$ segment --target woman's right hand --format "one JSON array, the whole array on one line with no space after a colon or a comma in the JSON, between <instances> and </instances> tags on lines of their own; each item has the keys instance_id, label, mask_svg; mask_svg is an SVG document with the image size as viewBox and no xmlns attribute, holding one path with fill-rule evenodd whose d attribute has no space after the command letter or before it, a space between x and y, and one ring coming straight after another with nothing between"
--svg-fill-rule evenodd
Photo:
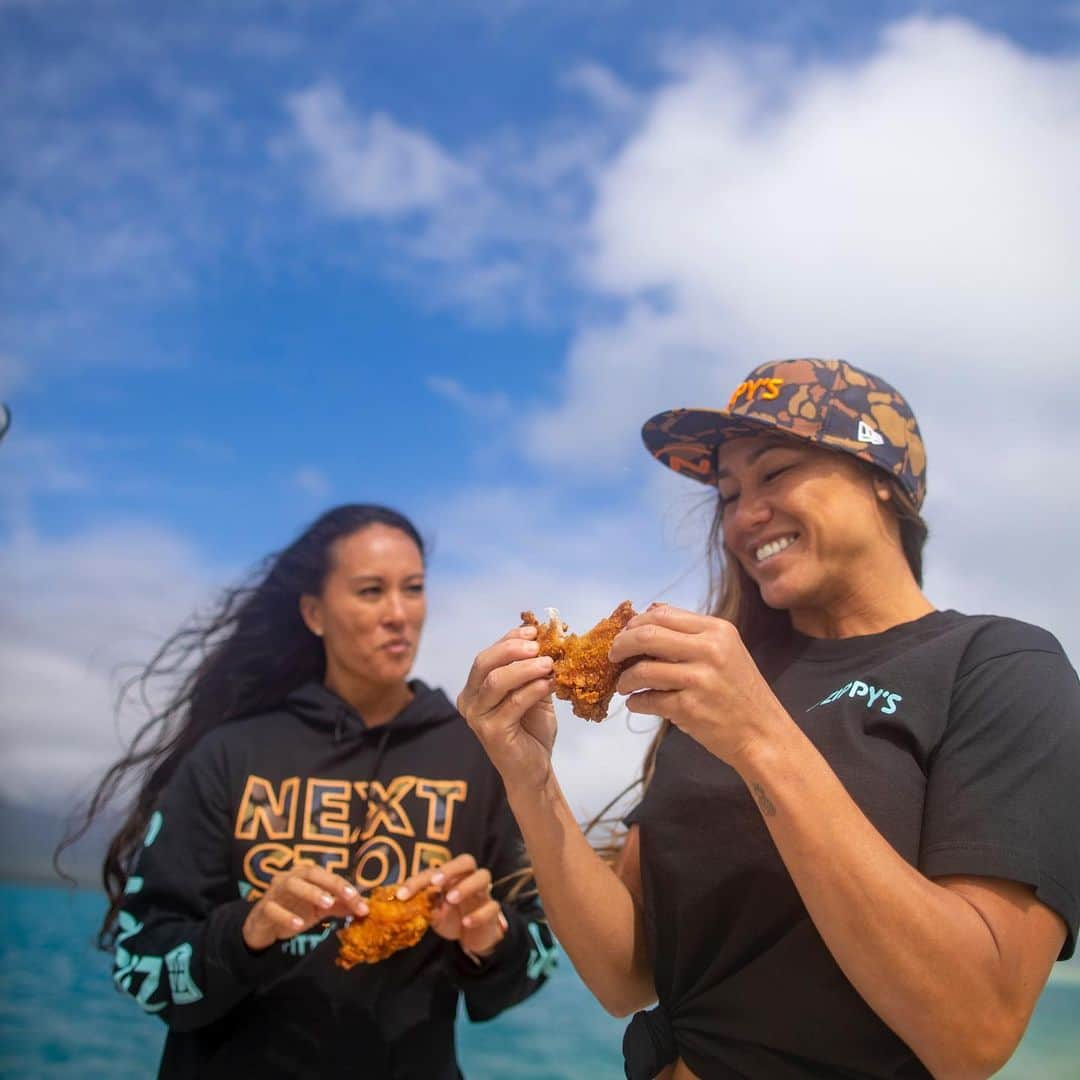
<instances>
[{"instance_id":1,"label":"woman's right hand","mask_svg":"<svg viewBox=\"0 0 1080 1080\"><path fill-rule=\"evenodd\" d=\"M254 903L241 929L245 944L254 951L265 949L279 940L286 940L328 919L367 915L368 907L356 888L345 879L308 860L295 862L290 869L275 876L264 895Z\"/></svg>"},{"instance_id":2,"label":"woman's right hand","mask_svg":"<svg viewBox=\"0 0 1080 1080\"><path fill-rule=\"evenodd\" d=\"M538 790L546 783L551 771L551 754L556 735L557 725L551 697L553 686L551 658L538 655L535 626L513 628L498 641L476 657L464 688L457 700L457 708L477 736L508 787L524 783Z\"/></svg>"}]
</instances>

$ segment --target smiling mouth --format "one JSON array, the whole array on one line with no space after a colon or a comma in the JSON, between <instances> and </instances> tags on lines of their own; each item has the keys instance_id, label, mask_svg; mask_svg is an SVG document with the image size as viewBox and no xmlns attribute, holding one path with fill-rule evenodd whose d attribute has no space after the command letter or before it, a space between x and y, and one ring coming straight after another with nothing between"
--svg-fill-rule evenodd
<instances>
[{"instance_id":1,"label":"smiling mouth","mask_svg":"<svg viewBox=\"0 0 1080 1080\"><path fill-rule=\"evenodd\" d=\"M788 548L797 538L797 534L792 534L787 536L781 537L761 545L754 550L754 559L756 564L760 564L772 558Z\"/></svg>"}]
</instances>

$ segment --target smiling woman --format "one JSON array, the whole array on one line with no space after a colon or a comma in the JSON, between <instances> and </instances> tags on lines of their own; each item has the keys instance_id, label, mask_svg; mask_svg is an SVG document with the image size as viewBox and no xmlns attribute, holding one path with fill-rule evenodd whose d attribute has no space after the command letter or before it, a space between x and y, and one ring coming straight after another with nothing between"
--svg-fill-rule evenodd
<instances>
[{"instance_id":1,"label":"smiling woman","mask_svg":"<svg viewBox=\"0 0 1080 1080\"><path fill-rule=\"evenodd\" d=\"M538 655L533 628L517 628L478 656L458 704L502 774L553 927L586 983L610 1012L635 1015L623 1039L627 1075L634 1080L658 1077L989 1076L1013 1054L1055 960L1073 954L1080 917L1080 830L1075 817L1074 779L1080 772L1080 685L1059 644L1047 631L1014 620L937 610L921 590L925 453L916 420L903 397L883 380L842 361L792 360L761 366L739 385L726 409L681 409L660 413L643 427L646 446L662 463L719 490L710 544L716 575L709 616L657 604L631 620L610 648L630 711L664 718L645 765L643 798L628 817L625 845L613 873L577 828L550 765L555 729L549 663Z\"/></svg>"},{"instance_id":2,"label":"smiling woman","mask_svg":"<svg viewBox=\"0 0 1080 1080\"><path fill-rule=\"evenodd\" d=\"M814 637L843 637L872 630L875 620L884 630L898 611L912 619L933 609L921 592L921 551L927 529L915 527L911 543L904 545L904 520L895 508L902 505L908 523L922 523L896 478L857 460L789 437L746 434L716 448L717 525L728 558L739 568L735 573L730 563L725 577L741 579L746 597L775 612L786 612L793 628Z\"/></svg>"},{"instance_id":3,"label":"smiling woman","mask_svg":"<svg viewBox=\"0 0 1080 1080\"><path fill-rule=\"evenodd\" d=\"M499 778L443 693L409 677L426 615L424 542L408 519L385 507L348 504L325 513L261 571L252 585L230 590L216 615L176 634L149 664L140 684L193 665L165 708L153 715L99 788L87 819L92 818L132 768L141 770L141 784L125 824L112 842L103 871L111 903L99 936L103 947L115 949L115 983L169 1026L159 1076L322 1076L355 1071L358 1059L371 1077L459 1077L452 1030L460 994L472 1020L486 1020L533 993L543 982L554 951L538 903L511 886L521 868L521 844ZM369 945L358 968L340 961L361 929ZM423 909L423 918L406 937L396 932L397 912Z\"/></svg>"}]
</instances>

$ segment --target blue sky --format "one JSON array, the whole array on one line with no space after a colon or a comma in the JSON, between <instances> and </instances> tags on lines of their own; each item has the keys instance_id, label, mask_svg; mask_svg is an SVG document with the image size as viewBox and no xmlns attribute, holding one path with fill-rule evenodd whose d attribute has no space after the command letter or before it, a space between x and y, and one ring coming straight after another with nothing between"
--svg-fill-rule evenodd
<instances>
[{"instance_id":1,"label":"blue sky","mask_svg":"<svg viewBox=\"0 0 1080 1080\"><path fill-rule=\"evenodd\" d=\"M431 620L418 672L455 691L471 655L529 608L554 604L575 624L591 622L624 598L701 600L701 493L656 468L641 450L636 430L650 413L678 404L720 405L747 369L775 355L842 355L890 377L914 402L930 447L930 594L941 605L998 610L1048 624L1078 654L1080 585L1069 564L1078 515L1061 493L1060 462L1076 445L1080 213L1080 8L1074 3L564 3L268 3L163 5L0 0L0 394L16 417L0 453L0 560L12 601L0 615L0 732L13 767L0 793L24 801L65 796L117 748L109 704L119 666L139 659L188 612L335 501L382 500L406 510L435 541ZM585 804L632 772L642 744L621 719L598 734L566 726L565 747L605 748L611 777L567 760L568 784Z\"/></svg>"}]
</instances>

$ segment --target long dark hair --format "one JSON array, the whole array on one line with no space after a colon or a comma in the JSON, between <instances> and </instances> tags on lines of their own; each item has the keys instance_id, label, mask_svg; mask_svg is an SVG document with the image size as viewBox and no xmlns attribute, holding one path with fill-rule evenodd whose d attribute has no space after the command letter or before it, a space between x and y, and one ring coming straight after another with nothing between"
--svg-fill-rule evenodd
<instances>
[{"instance_id":1,"label":"long dark hair","mask_svg":"<svg viewBox=\"0 0 1080 1080\"><path fill-rule=\"evenodd\" d=\"M184 757L206 733L224 723L276 707L302 683L324 677L325 657L321 640L309 631L299 612L300 596L320 594L331 565L330 547L338 540L377 523L397 529L414 541L423 559L426 548L416 528L406 517L387 507L370 504L346 504L327 511L303 531L286 549L263 560L247 583L227 589L209 616L197 616L166 640L142 671L124 684L117 699L117 713L136 690L151 715L136 732L124 756L109 768L97 787L78 826L67 833L54 854L54 865L61 874L59 859L65 849L81 837L122 786L137 776L141 778L127 814L108 847L101 874L110 904L99 933L99 946L111 949L114 928L132 863L157 799ZM160 680L172 681L180 682L159 710L150 705L149 688Z\"/></svg>"}]
</instances>

